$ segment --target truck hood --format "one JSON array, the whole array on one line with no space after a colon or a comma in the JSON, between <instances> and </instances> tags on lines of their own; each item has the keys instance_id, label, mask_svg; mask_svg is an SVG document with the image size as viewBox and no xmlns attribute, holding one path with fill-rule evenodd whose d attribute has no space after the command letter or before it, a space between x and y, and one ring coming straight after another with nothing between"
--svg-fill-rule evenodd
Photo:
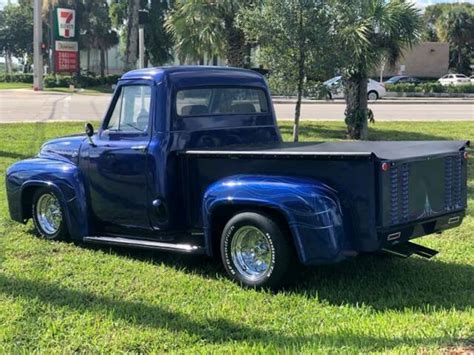
<instances>
[{"instance_id":1,"label":"truck hood","mask_svg":"<svg viewBox=\"0 0 474 355\"><path fill-rule=\"evenodd\" d=\"M40 157L71 162L77 165L78 161L79 153L81 145L85 138L83 134L79 135L76 135L57 138L50 140L43 144L38 155Z\"/></svg>"}]
</instances>

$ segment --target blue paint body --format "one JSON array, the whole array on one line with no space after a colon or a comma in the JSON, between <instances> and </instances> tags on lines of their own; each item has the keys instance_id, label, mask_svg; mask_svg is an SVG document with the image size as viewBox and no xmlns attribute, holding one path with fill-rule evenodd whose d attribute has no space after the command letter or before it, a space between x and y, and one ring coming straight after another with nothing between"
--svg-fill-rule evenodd
<instances>
[{"instance_id":1,"label":"blue paint body","mask_svg":"<svg viewBox=\"0 0 474 355\"><path fill-rule=\"evenodd\" d=\"M381 224L377 209L383 201L379 195L382 190L374 187L383 179L376 172L377 162L371 154L354 156L258 155L249 158L232 153L214 156L210 150L229 147L247 148L255 144L282 144L272 105L265 113L202 116L190 119L176 119L175 97L178 90L204 87L248 87L262 89L270 103L271 97L263 77L252 71L210 67L172 67L137 70L125 74L119 82L103 123L93 138L93 147L83 135L54 139L44 144L37 158L17 162L8 169L6 182L11 218L22 223L31 217L31 199L35 189L44 186L55 190L66 213L66 221L71 237L79 241L86 236L102 235L123 236L173 243L184 241L201 246L212 256L214 241L220 237L213 230L215 219L223 210L258 209L275 212L287 223L300 261L307 264L336 262L359 252L380 250L391 228ZM143 134L130 135L119 132L107 132L106 127L122 88L129 85L149 85L152 93L148 130ZM404 225L407 240L417 235L415 223ZM135 150L137 146L147 147L145 151ZM204 150L196 155L187 152ZM463 214L464 205L458 212Z\"/></svg>"}]
</instances>

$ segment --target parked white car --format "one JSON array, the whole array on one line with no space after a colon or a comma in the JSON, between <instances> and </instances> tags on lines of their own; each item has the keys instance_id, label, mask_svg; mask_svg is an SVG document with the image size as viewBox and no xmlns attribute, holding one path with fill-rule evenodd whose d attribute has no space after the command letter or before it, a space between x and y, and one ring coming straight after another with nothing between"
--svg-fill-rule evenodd
<instances>
[{"instance_id":1,"label":"parked white car","mask_svg":"<svg viewBox=\"0 0 474 355\"><path fill-rule=\"evenodd\" d=\"M461 85L468 84L472 81L471 80L470 78L463 74L446 74L446 75L439 79L438 81L441 85L445 86L452 85Z\"/></svg>"},{"instance_id":2,"label":"parked white car","mask_svg":"<svg viewBox=\"0 0 474 355\"><path fill-rule=\"evenodd\" d=\"M329 89L330 95L329 99L338 98L344 98L344 92L342 80L342 76L337 76L322 83ZM368 88L367 92L369 101L374 101L383 97L386 95L385 85L369 78L368 84Z\"/></svg>"},{"instance_id":3,"label":"parked white car","mask_svg":"<svg viewBox=\"0 0 474 355\"><path fill-rule=\"evenodd\" d=\"M474 84L474 75L470 77L470 81L473 85Z\"/></svg>"}]
</instances>

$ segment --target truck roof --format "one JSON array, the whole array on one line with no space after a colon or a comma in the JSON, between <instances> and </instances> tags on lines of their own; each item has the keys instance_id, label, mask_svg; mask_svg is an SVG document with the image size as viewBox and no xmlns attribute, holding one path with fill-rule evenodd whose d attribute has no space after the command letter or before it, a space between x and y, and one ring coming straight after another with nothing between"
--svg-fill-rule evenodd
<instances>
[{"instance_id":1,"label":"truck roof","mask_svg":"<svg viewBox=\"0 0 474 355\"><path fill-rule=\"evenodd\" d=\"M221 79L223 85L234 80L243 80L247 82L255 82L264 83L264 79L262 75L252 70L229 67L207 66L168 66L148 68L133 70L126 73L122 76L120 80L124 80L133 79L138 80L142 79L147 80L152 80L156 82L162 82L166 76L175 82L184 81L188 81L191 79L207 79L211 78L216 79Z\"/></svg>"}]
</instances>

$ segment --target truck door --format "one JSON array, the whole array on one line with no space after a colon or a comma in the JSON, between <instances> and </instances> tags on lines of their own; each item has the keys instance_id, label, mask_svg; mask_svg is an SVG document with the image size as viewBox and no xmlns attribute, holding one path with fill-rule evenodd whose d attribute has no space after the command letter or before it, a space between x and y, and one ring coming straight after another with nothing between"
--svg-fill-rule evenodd
<instances>
[{"instance_id":1,"label":"truck door","mask_svg":"<svg viewBox=\"0 0 474 355\"><path fill-rule=\"evenodd\" d=\"M152 86L141 84L139 85L121 85L117 90L112 104L95 141L95 146L89 146L89 184L91 209L100 231L116 233L136 234L151 229L147 211L148 191L149 182L147 180L147 151L151 134L151 124Z\"/></svg>"}]
</instances>

